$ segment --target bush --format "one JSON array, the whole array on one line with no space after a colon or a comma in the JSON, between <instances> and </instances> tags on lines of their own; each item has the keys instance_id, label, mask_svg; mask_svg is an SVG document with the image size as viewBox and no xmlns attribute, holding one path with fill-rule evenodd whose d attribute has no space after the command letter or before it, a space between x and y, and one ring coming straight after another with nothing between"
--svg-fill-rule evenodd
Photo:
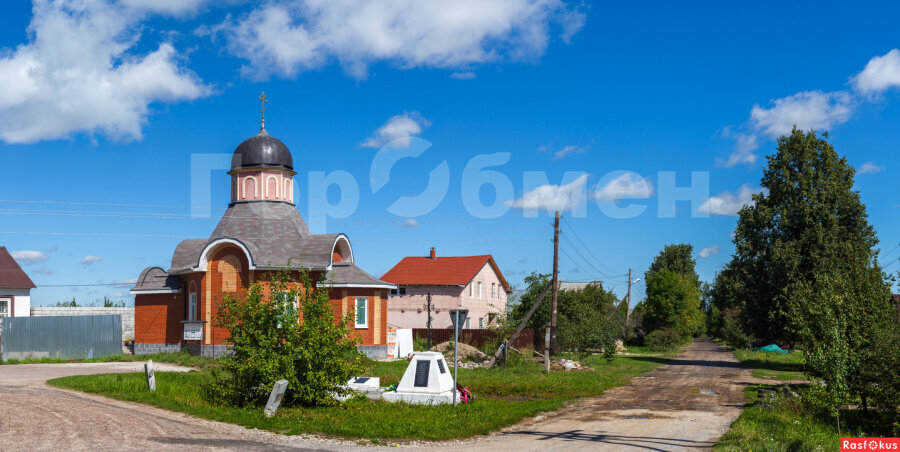
<instances>
[{"instance_id":1,"label":"bush","mask_svg":"<svg viewBox=\"0 0 900 452\"><path fill-rule=\"evenodd\" d=\"M727 317L724 322L721 333L723 338L727 344L735 348L742 349L747 349L751 348L753 340L741 330L737 317Z\"/></svg>"},{"instance_id":2,"label":"bush","mask_svg":"<svg viewBox=\"0 0 900 452\"><path fill-rule=\"evenodd\" d=\"M331 393L347 393L341 387L348 379L362 371L362 356L356 351L356 341L348 326L350 317L336 324L326 288L316 288L306 270L290 273L286 270L271 276L270 280L259 281L240 294L226 295L214 322L230 332L228 343L233 344L233 355L222 359L222 370L214 369L214 378L204 386L205 393L212 400L234 406L260 406L265 403L274 383L283 378L289 382L282 403L286 406L310 406L336 404Z\"/></svg>"},{"instance_id":3,"label":"bush","mask_svg":"<svg viewBox=\"0 0 900 452\"><path fill-rule=\"evenodd\" d=\"M673 329L660 329L651 332L644 337L644 342L647 347L654 351L669 351L674 349L683 344L686 340L685 336L681 333Z\"/></svg>"}]
</instances>

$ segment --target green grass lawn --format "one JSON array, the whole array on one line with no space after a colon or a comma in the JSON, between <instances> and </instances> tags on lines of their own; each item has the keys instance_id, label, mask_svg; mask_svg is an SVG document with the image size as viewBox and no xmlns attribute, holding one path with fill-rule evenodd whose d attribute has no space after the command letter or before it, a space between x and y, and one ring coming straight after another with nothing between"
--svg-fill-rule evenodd
<instances>
[{"instance_id":1,"label":"green grass lawn","mask_svg":"<svg viewBox=\"0 0 900 452\"><path fill-rule=\"evenodd\" d=\"M758 450L793 451L838 450L840 437L879 436L891 436L890 420L883 419L876 413L846 409L841 411L842 435L838 435L835 419L821 416L801 402L808 386L802 384L789 386L796 396L782 387L767 385L752 385L744 390L748 401L743 412L716 446L715 450L738 451ZM794 352L785 355L765 353L746 350L734 350L735 356L746 365L753 368L753 377L780 380L806 379L803 369L804 363L802 353ZM777 391L776 402L758 405L758 389L771 389Z\"/></svg>"},{"instance_id":2,"label":"green grass lawn","mask_svg":"<svg viewBox=\"0 0 900 452\"><path fill-rule=\"evenodd\" d=\"M478 397L472 404L464 405L420 406L363 400L353 400L336 407L302 408L282 408L274 418L265 418L260 408L237 408L217 406L207 401L201 393L201 383L212 377L207 370L185 373L157 373L157 392L147 392L144 376L140 374L116 374L66 377L50 380L49 385L104 395L121 400L143 403L204 418L287 434L313 433L374 440L399 440L410 439L443 440L485 434L546 411L558 409L574 398L601 394L607 389L625 384L632 378L649 371L667 360L666 356L619 356L609 365L597 357L588 357L584 362L596 370L591 371L543 373L541 365L522 360L504 368L459 370L459 383L471 388ZM405 361L373 363L366 375L381 377L382 386L388 386L399 381L407 365Z\"/></svg>"},{"instance_id":3,"label":"green grass lawn","mask_svg":"<svg viewBox=\"0 0 900 452\"><path fill-rule=\"evenodd\" d=\"M0 364L10 365L11 364L44 364L67 363L77 363L81 362L88 363L111 362L131 362L152 360L156 362L160 362L174 364L187 367L205 368L215 364L216 360L211 358L192 355L185 351L181 351L174 353L163 353L148 355L131 355L121 354L98 358L80 359L65 359L49 358L22 360L11 359Z\"/></svg>"},{"instance_id":4,"label":"green grass lawn","mask_svg":"<svg viewBox=\"0 0 900 452\"><path fill-rule=\"evenodd\" d=\"M775 380L794 380L798 379L805 380L806 376L804 373L804 358L801 352L793 352L786 354L767 353L741 349L737 349L733 351L736 358L749 367L753 368L752 375L757 378Z\"/></svg>"}]
</instances>

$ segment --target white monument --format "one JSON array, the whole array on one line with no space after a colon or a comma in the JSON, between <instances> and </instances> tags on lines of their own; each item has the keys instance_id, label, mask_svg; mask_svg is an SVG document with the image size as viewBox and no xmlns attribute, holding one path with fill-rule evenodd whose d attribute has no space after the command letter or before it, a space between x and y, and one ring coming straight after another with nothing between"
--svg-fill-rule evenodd
<instances>
[{"instance_id":1,"label":"white monument","mask_svg":"<svg viewBox=\"0 0 900 452\"><path fill-rule=\"evenodd\" d=\"M453 378L442 354L437 352L422 352L414 355L408 367L399 383L395 392L385 392L382 397L385 401L394 402L404 402L414 404L436 404L453 403L454 394L458 398L458 393L454 387Z\"/></svg>"}]
</instances>

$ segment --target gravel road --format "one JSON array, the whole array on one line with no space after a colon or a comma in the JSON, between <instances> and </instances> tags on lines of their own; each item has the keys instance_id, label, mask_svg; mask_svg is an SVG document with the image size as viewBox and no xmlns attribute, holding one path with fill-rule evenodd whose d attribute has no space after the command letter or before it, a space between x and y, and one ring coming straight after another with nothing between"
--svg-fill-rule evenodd
<instances>
[{"instance_id":1,"label":"gravel road","mask_svg":"<svg viewBox=\"0 0 900 452\"><path fill-rule=\"evenodd\" d=\"M699 450L711 448L740 413L744 402L742 388L752 380L750 372L719 344L706 340L697 340L675 359L627 385L606 392L603 396L581 400L562 410L531 419L489 436L441 443L404 443L401 448L451 448L455 450L527 451L588 450ZM37 450L147 450L151 449L232 450L360 450L373 448L362 443L309 436L285 436L192 417L159 409L46 386L45 380L59 376L124 372L142 372L143 363L99 363L95 364L37 364L0 366L0 451ZM191 369L158 364L157 371L187 371Z\"/></svg>"},{"instance_id":2,"label":"gravel road","mask_svg":"<svg viewBox=\"0 0 900 452\"><path fill-rule=\"evenodd\" d=\"M704 450L712 447L740 414L744 405L743 387L753 381L749 369L744 368L732 354L719 344L707 339L697 339L674 359L651 372L632 380L631 384L607 391L603 396L581 400L568 408L531 419L484 439L468 443L461 450L524 451L548 451L586 449L595 450L632 450L655 451Z\"/></svg>"}]
</instances>

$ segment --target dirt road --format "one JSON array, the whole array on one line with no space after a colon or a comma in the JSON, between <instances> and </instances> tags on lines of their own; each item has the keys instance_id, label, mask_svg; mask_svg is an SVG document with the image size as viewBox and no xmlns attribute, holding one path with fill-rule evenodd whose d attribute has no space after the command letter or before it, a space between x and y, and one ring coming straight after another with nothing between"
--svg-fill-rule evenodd
<instances>
[{"instance_id":1,"label":"dirt road","mask_svg":"<svg viewBox=\"0 0 900 452\"><path fill-rule=\"evenodd\" d=\"M600 450L642 450L647 451L700 450L712 447L740 414L744 405L743 388L752 378L749 370L743 368L733 355L717 343L699 338L674 360L635 380L628 385L610 390L600 397L585 399L563 410L526 421L485 439L467 444L462 450L525 451L548 451L581 449Z\"/></svg>"},{"instance_id":2,"label":"dirt road","mask_svg":"<svg viewBox=\"0 0 900 452\"><path fill-rule=\"evenodd\" d=\"M607 450L697 450L711 447L740 413L743 406L742 383L751 381L749 370L743 369L730 352L714 342L699 339L672 361L622 387L608 391L603 396L582 400L565 409L523 422L493 435L470 440L439 443L399 444L402 448L506 451ZM358 450L372 448L361 443L306 436L285 436L223 423L208 421L143 405L117 401L102 397L48 387L44 383L47 379L69 375L142 371L143 363L0 365L0 451L37 450L150 450L154 449L229 450ZM157 371L186 371L190 369L158 364Z\"/></svg>"}]
</instances>

